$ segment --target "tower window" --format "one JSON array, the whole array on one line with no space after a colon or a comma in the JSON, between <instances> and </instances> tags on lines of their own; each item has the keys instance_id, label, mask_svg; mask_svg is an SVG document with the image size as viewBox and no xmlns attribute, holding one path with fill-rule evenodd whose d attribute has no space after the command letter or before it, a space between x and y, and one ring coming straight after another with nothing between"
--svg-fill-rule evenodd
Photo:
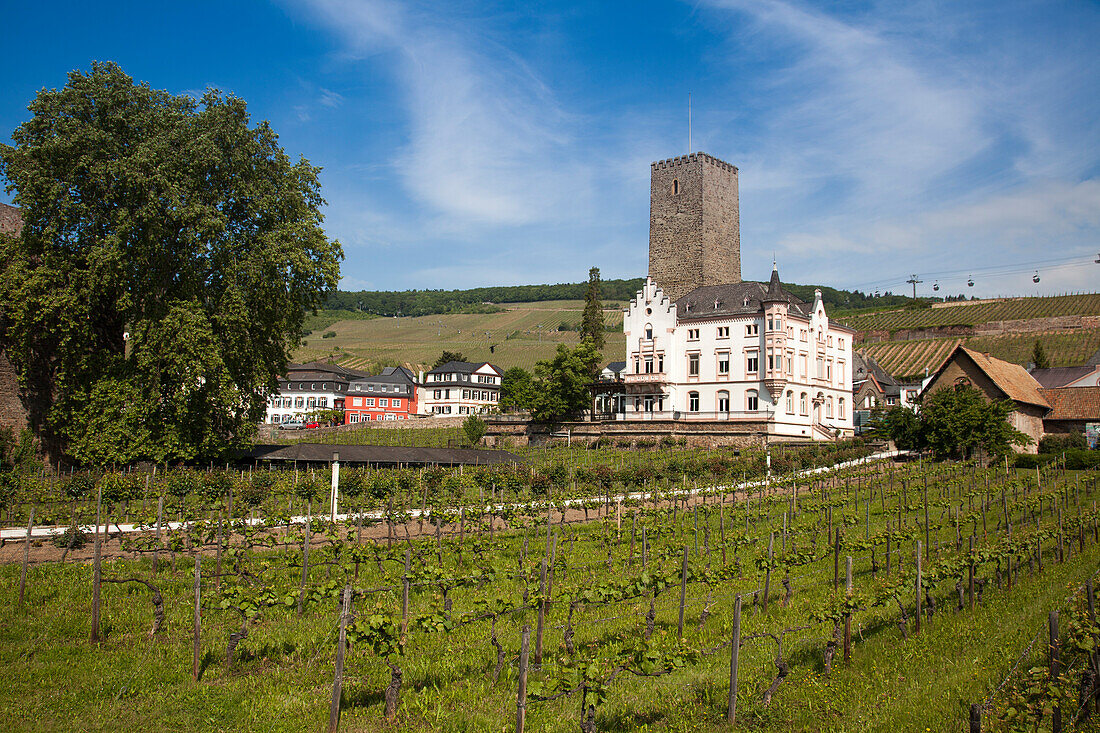
<instances>
[{"instance_id":1,"label":"tower window","mask_svg":"<svg viewBox=\"0 0 1100 733\"><path fill-rule=\"evenodd\" d=\"M672 183L672 195L678 195L680 191L679 183L678 179L674 179Z\"/></svg>"}]
</instances>

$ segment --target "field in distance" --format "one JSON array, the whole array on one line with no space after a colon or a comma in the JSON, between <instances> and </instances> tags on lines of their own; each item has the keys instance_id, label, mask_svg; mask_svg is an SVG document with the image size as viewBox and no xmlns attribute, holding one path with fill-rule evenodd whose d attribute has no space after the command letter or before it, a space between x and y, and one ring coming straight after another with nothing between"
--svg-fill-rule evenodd
<instances>
[{"instance_id":1,"label":"field in distance","mask_svg":"<svg viewBox=\"0 0 1100 733\"><path fill-rule=\"evenodd\" d=\"M579 330L584 303L579 300L503 304L504 312L483 314L450 314L394 318L379 317L366 320L340 320L307 336L294 357L296 362L333 358L343 366L370 371L392 365L404 365L416 370L429 368L443 350L460 352L472 361L489 361L504 369L518 365L531 371L537 361L552 357L558 344L574 345L579 342ZM605 332L604 362L622 360L625 352L625 338L621 330L623 303L604 301L604 325L615 330ZM336 334L328 338L322 337L327 331Z\"/></svg>"}]
</instances>

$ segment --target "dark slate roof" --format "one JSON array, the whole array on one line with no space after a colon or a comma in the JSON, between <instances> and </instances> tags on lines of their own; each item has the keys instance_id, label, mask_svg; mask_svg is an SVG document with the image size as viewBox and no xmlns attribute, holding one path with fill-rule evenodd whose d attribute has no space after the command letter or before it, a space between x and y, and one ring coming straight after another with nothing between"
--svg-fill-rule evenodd
<instances>
[{"instance_id":1,"label":"dark slate roof","mask_svg":"<svg viewBox=\"0 0 1100 733\"><path fill-rule=\"evenodd\" d=\"M355 445L341 445L306 443L290 445L256 445L242 457L247 460L293 461L326 463L332 460L334 452L338 452L340 461L346 463L357 463L375 465L396 465L401 464L424 465L494 465L525 462L522 458L508 451L494 450Z\"/></svg>"},{"instance_id":2,"label":"dark slate roof","mask_svg":"<svg viewBox=\"0 0 1100 733\"><path fill-rule=\"evenodd\" d=\"M415 384L416 379L412 371L404 367L386 367L381 374L368 376L354 381L369 383L400 384Z\"/></svg>"},{"instance_id":3,"label":"dark slate roof","mask_svg":"<svg viewBox=\"0 0 1100 733\"><path fill-rule=\"evenodd\" d=\"M467 374L472 373L487 363L483 362L474 363L454 361L451 361L431 370L428 374L443 373L463 373ZM496 365L487 364L500 375L503 373Z\"/></svg>"},{"instance_id":4,"label":"dark slate roof","mask_svg":"<svg viewBox=\"0 0 1100 733\"><path fill-rule=\"evenodd\" d=\"M326 362L315 361L302 364L288 364L287 373L283 378L284 381L337 380L350 381L368 376L365 372L344 367Z\"/></svg>"},{"instance_id":5,"label":"dark slate roof","mask_svg":"<svg viewBox=\"0 0 1100 733\"><path fill-rule=\"evenodd\" d=\"M626 361L615 361L607 364L604 368L605 370L609 370L615 373L619 373L623 372L626 368Z\"/></svg>"},{"instance_id":6,"label":"dark slate roof","mask_svg":"<svg viewBox=\"0 0 1100 733\"><path fill-rule=\"evenodd\" d=\"M853 355L852 364L853 383L860 382L869 375L873 375L885 392L889 392L888 387L892 386L896 387L900 384L896 379L882 368L873 358L861 351L854 351Z\"/></svg>"},{"instance_id":7,"label":"dark slate roof","mask_svg":"<svg viewBox=\"0 0 1100 733\"><path fill-rule=\"evenodd\" d=\"M787 301L790 313L808 318L813 307L782 288L778 283L778 272L773 270L774 289L769 293L771 283L745 281L738 283L701 286L676 300L678 321L719 316L763 313L763 302Z\"/></svg>"},{"instance_id":8,"label":"dark slate roof","mask_svg":"<svg viewBox=\"0 0 1100 733\"><path fill-rule=\"evenodd\" d=\"M1092 374L1095 370L1095 366L1080 366L1078 367L1057 367L1031 370L1030 374L1043 388L1057 388L1062 387L1082 377Z\"/></svg>"}]
</instances>

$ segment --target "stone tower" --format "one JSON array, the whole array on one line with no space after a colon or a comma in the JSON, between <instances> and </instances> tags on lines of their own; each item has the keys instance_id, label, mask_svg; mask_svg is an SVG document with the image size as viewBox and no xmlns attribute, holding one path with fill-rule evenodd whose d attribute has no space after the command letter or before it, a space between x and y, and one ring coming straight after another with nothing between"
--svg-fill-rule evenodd
<instances>
[{"instance_id":1,"label":"stone tower","mask_svg":"<svg viewBox=\"0 0 1100 733\"><path fill-rule=\"evenodd\" d=\"M649 275L673 301L703 285L737 283L741 281L739 224L738 168L701 152L651 163L651 199L649 261Z\"/></svg>"}]
</instances>

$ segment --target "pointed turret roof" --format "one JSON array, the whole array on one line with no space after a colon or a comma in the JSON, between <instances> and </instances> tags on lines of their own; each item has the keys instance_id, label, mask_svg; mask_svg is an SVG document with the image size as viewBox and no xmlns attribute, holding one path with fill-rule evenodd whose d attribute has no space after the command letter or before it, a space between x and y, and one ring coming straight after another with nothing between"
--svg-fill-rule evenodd
<instances>
[{"instance_id":1,"label":"pointed turret roof","mask_svg":"<svg viewBox=\"0 0 1100 733\"><path fill-rule=\"evenodd\" d=\"M787 300L787 296L785 296L782 289L778 272L777 264L773 260L773 270L771 276L763 302L774 302Z\"/></svg>"}]
</instances>

